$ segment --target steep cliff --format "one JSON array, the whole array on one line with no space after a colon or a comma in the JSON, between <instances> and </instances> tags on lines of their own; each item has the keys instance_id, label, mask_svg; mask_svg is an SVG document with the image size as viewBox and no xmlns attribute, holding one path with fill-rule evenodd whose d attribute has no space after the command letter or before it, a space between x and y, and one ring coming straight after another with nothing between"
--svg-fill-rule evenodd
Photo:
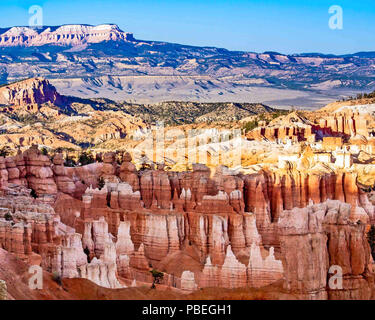
<instances>
[{"instance_id":1,"label":"steep cliff","mask_svg":"<svg viewBox=\"0 0 375 320\"><path fill-rule=\"evenodd\" d=\"M29 79L0 87L0 104L8 105L21 106L29 106L28 110L32 110L32 105L40 105L45 103L58 104L62 103L62 98L53 85L50 84L48 80L37 78ZM37 107L34 107L35 111L38 111Z\"/></svg>"}]
</instances>

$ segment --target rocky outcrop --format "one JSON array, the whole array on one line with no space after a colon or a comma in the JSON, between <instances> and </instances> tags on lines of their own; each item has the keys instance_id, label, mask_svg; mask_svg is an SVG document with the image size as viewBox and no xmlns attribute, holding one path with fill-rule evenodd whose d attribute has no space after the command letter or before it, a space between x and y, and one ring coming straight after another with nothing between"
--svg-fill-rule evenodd
<instances>
[{"instance_id":1,"label":"rocky outcrop","mask_svg":"<svg viewBox=\"0 0 375 320\"><path fill-rule=\"evenodd\" d=\"M14 254L22 258L24 258L32 252L31 245L31 226L27 224L21 223L15 224L9 221L0 221L0 246L9 252Z\"/></svg>"},{"instance_id":2,"label":"rocky outcrop","mask_svg":"<svg viewBox=\"0 0 375 320\"><path fill-rule=\"evenodd\" d=\"M63 278L74 278L81 277L78 269L87 264L87 257L83 251L82 242L82 235L76 233L72 230L63 236L64 240L61 245L56 246L54 249L53 256L51 264L51 269L53 273L62 277Z\"/></svg>"},{"instance_id":3,"label":"rocky outcrop","mask_svg":"<svg viewBox=\"0 0 375 320\"><path fill-rule=\"evenodd\" d=\"M197 285L195 282L195 276L193 272L189 271L185 271L182 273L181 280L181 290L185 291L186 293L190 293L196 290L197 289Z\"/></svg>"},{"instance_id":4,"label":"rocky outcrop","mask_svg":"<svg viewBox=\"0 0 375 320\"><path fill-rule=\"evenodd\" d=\"M100 177L100 179L103 179L103 181L110 182L119 182L119 178L116 175L117 171L116 154L113 152L108 152L110 153L105 153L103 159L103 164L101 168Z\"/></svg>"},{"instance_id":5,"label":"rocky outcrop","mask_svg":"<svg viewBox=\"0 0 375 320\"><path fill-rule=\"evenodd\" d=\"M320 164L313 165L302 170L263 170L251 174L241 175L223 166L219 166L212 177L210 171L206 166L195 164L191 172L166 172L161 164L157 170L136 171L129 155L125 155L123 164L118 168L114 152L105 154L102 163L94 163L80 167L64 167L62 154L56 154L52 163L34 147L12 158L0 159L1 183L5 188L9 183L26 184L35 191L37 196L47 202L52 203L56 197L57 191L80 200L83 195L84 203L91 199L90 207L102 210L91 216L96 219L106 215L106 208L129 210L138 210L149 209L156 213L180 212L194 212L205 214L244 215L245 212L252 212L256 215L257 227L268 245L278 247L277 240L274 235L274 226L282 210L288 210L294 207L304 208L311 202L318 203L334 198L352 204L351 215L365 222L367 216L373 217L375 211L357 184L357 174L349 170L335 170L331 167ZM97 189L100 179L107 181L106 187L101 190Z\"/></svg>"},{"instance_id":6,"label":"rocky outcrop","mask_svg":"<svg viewBox=\"0 0 375 320\"><path fill-rule=\"evenodd\" d=\"M366 137L368 136L368 132L367 128L366 119L363 115L361 115L357 112L348 111L350 112L340 112L332 114L320 119L319 124L321 128L327 128L331 129L333 133L340 133L349 136L354 136L357 134L363 135Z\"/></svg>"},{"instance_id":7,"label":"rocky outcrop","mask_svg":"<svg viewBox=\"0 0 375 320\"><path fill-rule=\"evenodd\" d=\"M17 195L11 195L9 190L6 196L0 198L0 247L14 254L20 258L27 260L34 253L42 255L48 244L53 242L54 234L54 212L51 207L42 203L34 203L30 196L15 194ZM14 194L17 191L13 190Z\"/></svg>"},{"instance_id":8,"label":"rocky outcrop","mask_svg":"<svg viewBox=\"0 0 375 320\"><path fill-rule=\"evenodd\" d=\"M251 247L250 252L249 262L247 268L247 273L249 286L254 287L263 287L273 283L281 279L283 279L284 273L282 262L281 260L276 260L274 253L274 249L272 246L269 250L269 255L264 259L263 259L259 245L253 243Z\"/></svg>"},{"instance_id":9,"label":"rocky outcrop","mask_svg":"<svg viewBox=\"0 0 375 320\"><path fill-rule=\"evenodd\" d=\"M219 275L220 283L219 287L232 288L242 287L246 287L247 281L246 266L239 262L233 253L230 246L228 246L224 262L221 268L220 277Z\"/></svg>"},{"instance_id":10,"label":"rocky outcrop","mask_svg":"<svg viewBox=\"0 0 375 320\"><path fill-rule=\"evenodd\" d=\"M227 288L250 287L261 287L269 285L276 282L284 277L284 274L282 262L274 257L274 253L273 248L270 249L267 257L263 259L259 245L255 243L251 245L249 261L247 266L239 261L233 253L231 246L227 247L225 259L223 265L217 265L212 263L210 256L207 257L200 279L199 283L201 287L222 287Z\"/></svg>"},{"instance_id":11,"label":"rocky outcrop","mask_svg":"<svg viewBox=\"0 0 375 320\"><path fill-rule=\"evenodd\" d=\"M119 282L117 278L117 267L116 246L109 237L104 244L103 252L100 256L100 258L94 257L89 263L84 265L80 267L80 277L88 279L92 281L101 286L109 288L121 288L126 287ZM98 233L95 238L98 240Z\"/></svg>"},{"instance_id":12,"label":"rocky outcrop","mask_svg":"<svg viewBox=\"0 0 375 320\"><path fill-rule=\"evenodd\" d=\"M6 157L5 160L6 168L8 172L8 182L13 184L22 185L23 183L20 178L21 178L21 173L19 169L18 167L17 169L17 164L14 158L12 157Z\"/></svg>"},{"instance_id":13,"label":"rocky outcrop","mask_svg":"<svg viewBox=\"0 0 375 320\"><path fill-rule=\"evenodd\" d=\"M169 180L168 173L163 170L163 166L160 165L157 171L147 171L142 174L140 180L140 186L142 198L146 208L157 209L171 209L171 186Z\"/></svg>"},{"instance_id":14,"label":"rocky outcrop","mask_svg":"<svg viewBox=\"0 0 375 320\"><path fill-rule=\"evenodd\" d=\"M110 190L110 197L109 204L110 202L110 207L115 209L118 208L122 209L135 211L136 210L141 210L142 208L141 195L139 191L134 192L132 188L129 184L125 183L117 183L115 184L108 184L107 186Z\"/></svg>"},{"instance_id":15,"label":"rocky outcrop","mask_svg":"<svg viewBox=\"0 0 375 320\"><path fill-rule=\"evenodd\" d=\"M121 288L125 288L126 286L121 284L118 280L116 276L116 263L106 263L95 257L90 263L85 265L80 268L80 277L87 279L103 287L115 289Z\"/></svg>"},{"instance_id":16,"label":"rocky outcrop","mask_svg":"<svg viewBox=\"0 0 375 320\"><path fill-rule=\"evenodd\" d=\"M120 168L119 178L124 182L128 183L132 188L133 191L139 191L140 189L139 179L135 165L131 162L133 160L132 159L129 153L126 153L123 158L123 161Z\"/></svg>"},{"instance_id":17,"label":"rocky outcrop","mask_svg":"<svg viewBox=\"0 0 375 320\"><path fill-rule=\"evenodd\" d=\"M117 233L116 250L117 255L126 255L130 256L134 251L134 245L131 238L130 231L130 222L128 221L122 221L124 222L120 222L119 228Z\"/></svg>"},{"instance_id":18,"label":"rocky outcrop","mask_svg":"<svg viewBox=\"0 0 375 320\"><path fill-rule=\"evenodd\" d=\"M96 221L89 222L85 224L85 231L83 237L71 230L70 234L65 236L65 239L62 245L57 247L54 259L55 264L52 269L64 278L76 278L78 277L87 279L103 287L110 288L121 288L126 287L117 280L117 262L116 247L112 240L111 236L108 232L108 226L104 219L100 219Z\"/></svg>"},{"instance_id":19,"label":"rocky outcrop","mask_svg":"<svg viewBox=\"0 0 375 320\"><path fill-rule=\"evenodd\" d=\"M6 188L8 185L8 176L9 178L8 170L6 170L6 168L5 159L2 157L0 157L0 184L1 188Z\"/></svg>"},{"instance_id":20,"label":"rocky outcrop","mask_svg":"<svg viewBox=\"0 0 375 320\"><path fill-rule=\"evenodd\" d=\"M75 186L74 197L77 199L81 200L84 193L85 193L86 189L90 187L97 188L100 177L100 174L102 170L103 163L95 162L84 166L74 167L65 167L65 172L71 181L72 180Z\"/></svg>"},{"instance_id":21,"label":"rocky outcrop","mask_svg":"<svg viewBox=\"0 0 375 320\"><path fill-rule=\"evenodd\" d=\"M48 80L43 79L39 78L30 79L14 83L0 88L0 104L8 105L13 106L22 106L26 107L29 106L28 111L34 112L38 111L38 107L32 110L32 106L41 105L45 103L49 103L59 105L62 101L62 97L59 95L54 86L51 85ZM0 37L0 44L1 42L1 35Z\"/></svg>"},{"instance_id":22,"label":"rocky outcrop","mask_svg":"<svg viewBox=\"0 0 375 320\"><path fill-rule=\"evenodd\" d=\"M64 159L62 153L59 153L54 156L52 169L54 174L54 178L57 186L58 191L70 195L74 195L76 188L76 187L73 181L68 175L68 173L64 165Z\"/></svg>"},{"instance_id":23,"label":"rocky outcrop","mask_svg":"<svg viewBox=\"0 0 375 320\"><path fill-rule=\"evenodd\" d=\"M51 162L48 156L42 155L36 146L31 148L24 153L25 164L26 168L26 179L28 183L28 187L33 190L36 196L43 199L45 202L50 203L54 202L57 191L57 187L53 177L53 172L51 168Z\"/></svg>"},{"instance_id":24,"label":"rocky outcrop","mask_svg":"<svg viewBox=\"0 0 375 320\"><path fill-rule=\"evenodd\" d=\"M285 143L294 143L304 141L314 142L316 138L321 139L327 137L331 138L325 142L329 141L341 146L343 141L333 139L340 138L347 138L352 137L351 144L359 144L363 143L363 138L367 144L366 138L369 134L366 121L366 116L360 114L349 110L347 112L340 112L332 114L325 114L317 119L316 123L313 123L296 112L294 112L271 121L269 125L258 127L248 133L246 137L256 140L261 140L265 138L271 141L275 141ZM361 136L360 141L355 141L357 136Z\"/></svg>"},{"instance_id":25,"label":"rocky outcrop","mask_svg":"<svg viewBox=\"0 0 375 320\"><path fill-rule=\"evenodd\" d=\"M281 249L285 272L285 289L298 295L302 298L315 299L325 299L329 298L340 299L369 299L371 295L371 273L368 267L370 260L370 249L367 241L364 224L350 220L350 204L329 200L324 203L313 205L300 209L287 210L282 213L278 225L280 231ZM337 267L342 271L342 288L330 287L329 280L331 276L329 273L332 266Z\"/></svg>"}]
</instances>

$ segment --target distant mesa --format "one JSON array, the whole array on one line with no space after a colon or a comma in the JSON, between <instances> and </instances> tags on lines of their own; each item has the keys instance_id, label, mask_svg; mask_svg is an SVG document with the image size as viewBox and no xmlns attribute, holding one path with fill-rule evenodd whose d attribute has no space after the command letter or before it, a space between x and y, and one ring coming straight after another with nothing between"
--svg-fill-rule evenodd
<instances>
[{"instance_id":1,"label":"distant mesa","mask_svg":"<svg viewBox=\"0 0 375 320\"><path fill-rule=\"evenodd\" d=\"M57 27L48 26L39 28L27 27L15 27L0 29L0 47L29 46L42 46L48 44L53 44L67 46L75 46L90 43L99 43L105 41L118 41L122 42L127 41L135 41L133 34L124 32L115 24L104 24L95 26L78 24L76 25L65 25Z\"/></svg>"}]
</instances>

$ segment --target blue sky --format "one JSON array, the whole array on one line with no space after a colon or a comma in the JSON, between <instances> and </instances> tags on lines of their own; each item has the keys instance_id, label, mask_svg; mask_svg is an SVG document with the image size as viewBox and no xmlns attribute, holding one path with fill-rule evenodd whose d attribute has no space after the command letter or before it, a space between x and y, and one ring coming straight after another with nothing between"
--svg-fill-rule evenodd
<instances>
[{"instance_id":1,"label":"blue sky","mask_svg":"<svg viewBox=\"0 0 375 320\"><path fill-rule=\"evenodd\" d=\"M25 0L0 0L0 26L5 27L17 25L27 25L29 19L28 8L32 5L40 5L43 9L43 25L57 25L75 23L97 24L106 23L116 23L125 31L133 32L137 39L165 41L202 46L214 46L235 50L256 51L254 52L275 51L286 53L316 52L341 54L362 51L375 51L375 0L262 0L239 0L235 1L221 0L166 0L160 1L152 0ZM333 5L340 5L343 9L343 30L331 30L328 26L330 15L327 10Z\"/></svg>"}]
</instances>

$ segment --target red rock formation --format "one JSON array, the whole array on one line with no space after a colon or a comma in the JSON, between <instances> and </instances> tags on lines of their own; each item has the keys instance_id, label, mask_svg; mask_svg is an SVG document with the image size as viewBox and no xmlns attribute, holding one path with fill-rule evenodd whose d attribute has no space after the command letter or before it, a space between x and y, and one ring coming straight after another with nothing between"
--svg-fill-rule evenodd
<instances>
[{"instance_id":1,"label":"red rock formation","mask_svg":"<svg viewBox=\"0 0 375 320\"><path fill-rule=\"evenodd\" d=\"M14 196L9 193L4 197L0 198L0 206L3 210L0 214L0 246L5 249L23 259L27 259L29 255L33 252L40 254L48 243L52 242L54 232L53 223L53 214L54 212L52 208L41 203L33 203L33 199L28 196L20 195ZM15 189L13 192L16 193Z\"/></svg>"},{"instance_id":2,"label":"red rock formation","mask_svg":"<svg viewBox=\"0 0 375 320\"><path fill-rule=\"evenodd\" d=\"M108 152L110 153L105 153L103 159L103 164L101 168L100 177L102 179L105 181L112 182L119 182L119 178L116 175L117 170L116 155L114 152Z\"/></svg>"},{"instance_id":3,"label":"red rock formation","mask_svg":"<svg viewBox=\"0 0 375 320\"><path fill-rule=\"evenodd\" d=\"M121 181L126 182L132 187L133 191L139 191L140 189L139 182L139 178L136 169L135 165L131 162L132 159L129 153L126 153L123 158L123 163L121 164L119 176L121 180Z\"/></svg>"},{"instance_id":4,"label":"red rock formation","mask_svg":"<svg viewBox=\"0 0 375 320\"><path fill-rule=\"evenodd\" d=\"M165 172L162 165L156 170L148 170L137 173L129 158L125 157L121 168L117 171L114 154L106 154L104 164L96 163L84 167L64 168L61 155L54 156L53 165L34 148L14 158L0 159L0 169L7 176L1 189L5 198L0 198L0 246L24 259L39 259L42 266L49 271L56 271L64 277L83 277L107 287L114 288L124 286L117 278L117 273L129 281L152 282L151 268L159 268L166 274L165 284L189 290L196 287L219 286L230 288L247 286L259 287L271 284L285 277L285 289L304 298L336 298L369 297L371 271L368 266L370 259L364 226L374 215L374 208L357 184L355 174L347 171L335 171L321 164L306 167L303 171L265 169L253 174L241 175L222 167L217 168L212 178L208 167L196 164L190 172ZM333 263L343 266L344 290L340 292L327 289L328 268ZM29 191L15 186L13 182L24 183L36 188L39 198L35 200L29 196ZM55 210L43 203L47 199L56 199ZM105 177L107 181L102 189L96 188L100 177ZM349 207L330 200L336 198L353 206ZM14 223L5 220L5 213L10 213ZM126 182L119 182L117 174ZM176 261L181 261L183 265L176 266ZM13 196L19 200L9 202Z\"/></svg>"},{"instance_id":5,"label":"red rock formation","mask_svg":"<svg viewBox=\"0 0 375 320\"><path fill-rule=\"evenodd\" d=\"M283 212L278 225L280 234L282 256L285 272L285 288L303 298L314 299L338 298L343 299L369 299L371 295L371 284L369 280L370 273L368 266L370 259L370 251L365 232L365 225L350 221L350 205L336 201L330 201L300 209L295 209ZM343 277L343 286L340 291L330 287L326 280L330 278L329 271L331 266L338 266L342 271Z\"/></svg>"},{"instance_id":6,"label":"red rock formation","mask_svg":"<svg viewBox=\"0 0 375 320\"><path fill-rule=\"evenodd\" d=\"M31 226L23 223L12 224L12 221L0 221L0 247L16 255L21 258L26 258L31 252Z\"/></svg>"},{"instance_id":7,"label":"red rock formation","mask_svg":"<svg viewBox=\"0 0 375 320\"><path fill-rule=\"evenodd\" d=\"M16 156L13 158L19 171L19 175L20 185L25 186L27 186L27 182L26 178L27 172L25 164L25 160L22 153L20 152L18 152Z\"/></svg>"},{"instance_id":8,"label":"red rock formation","mask_svg":"<svg viewBox=\"0 0 375 320\"><path fill-rule=\"evenodd\" d=\"M73 181L68 175L67 171L64 165L64 161L63 156L60 152L54 156L52 169L54 174L54 176L58 191L70 195L74 195L76 187Z\"/></svg>"},{"instance_id":9,"label":"red rock formation","mask_svg":"<svg viewBox=\"0 0 375 320\"><path fill-rule=\"evenodd\" d=\"M264 259L263 259L259 245L253 243L251 247L250 252L249 262L247 268L247 272L248 282L251 287L261 287L266 286L275 282L283 278L284 274L283 266L281 261L275 259L274 253L274 249L272 246L269 251L269 255Z\"/></svg>"},{"instance_id":10,"label":"red rock formation","mask_svg":"<svg viewBox=\"0 0 375 320\"><path fill-rule=\"evenodd\" d=\"M74 197L81 200L83 195L88 187L92 186L93 188L97 188L103 163L91 163L91 164L79 167L65 167L65 171L67 175L75 184L75 188Z\"/></svg>"},{"instance_id":11,"label":"red rock formation","mask_svg":"<svg viewBox=\"0 0 375 320\"><path fill-rule=\"evenodd\" d=\"M239 262L234 255L231 249L231 246L228 246L224 262L221 268L220 277L220 287L230 288L245 287L247 283L246 266Z\"/></svg>"},{"instance_id":12,"label":"red rock formation","mask_svg":"<svg viewBox=\"0 0 375 320\"><path fill-rule=\"evenodd\" d=\"M53 104L58 104L61 102L62 98L57 92L54 86L51 85L47 80L39 78L30 79L14 83L0 88L0 104L22 106L34 105L38 105L43 104L49 102ZM37 112L38 108L35 109Z\"/></svg>"},{"instance_id":13,"label":"red rock formation","mask_svg":"<svg viewBox=\"0 0 375 320\"><path fill-rule=\"evenodd\" d=\"M57 187L55 182L53 178L53 172L51 168L51 164L50 160L48 156L42 155L36 146L24 152L24 156L27 174L26 177L28 184L29 188L33 190L38 197L43 199L46 203L52 203L54 200L57 193Z\"/></svg>"},{"instance_id":14,"label":"red rock formation","mask_svg":"<svg viewBox=\"0 0 375 320\"><path fill-rule=\"evenodd\" d=\"M8 171L6 170L6 166L4 157L0 157L0 188L6 188L8 184Z\"/></svg>"},{"instance_id":15,"label":"red rock formation","mask_svg":"<svg viewBox=\"0 0 375 320\"><path fill-rule=\"evenodd\" d=\"M5 158L5 160L6 168L8 172L8 182L13 184L22 185L22 183L20 179L20 171L17 167L17 165L15 160L13 157L12 157Z\"/></svg>"}]
</instances>

